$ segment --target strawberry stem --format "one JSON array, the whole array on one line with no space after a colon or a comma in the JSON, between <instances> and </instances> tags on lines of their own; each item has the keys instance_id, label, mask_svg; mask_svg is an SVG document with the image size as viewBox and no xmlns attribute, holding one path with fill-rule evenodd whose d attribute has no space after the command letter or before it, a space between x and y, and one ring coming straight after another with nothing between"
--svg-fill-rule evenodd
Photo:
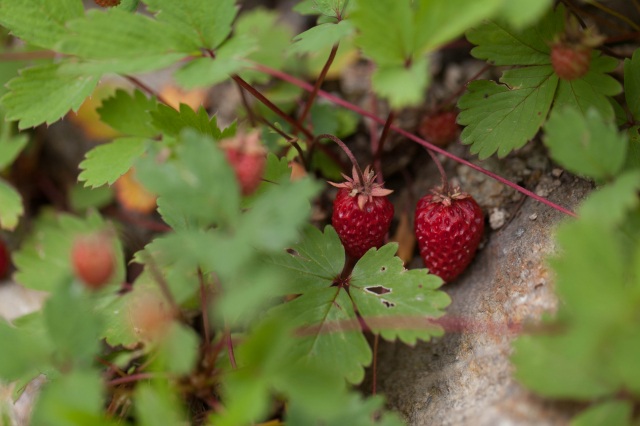
<instances>
[{"instance_id":1,"label":"strawberry stem","mask_svg":"<svg viewBox=\"0 0 640 426\"><path fill-rule=\"evenodd\" d=\"M169 101L162 96L162 95L158 93L149 86L144 83L138 79L132 76L124 75L123 77L130 82L152 97L156 97L158 101L170 107Z\"/></svg>"},{"instance_id":2,"label":"strawberry stem","mask_svg":"<svg viewBox=\"0 0 640 426\"><path fill-rule=\"evenodd\" d=\"M391 125L390 128L397 133L433 151L452 159L457 162L486 175L552 208L572 217L578 217L575 213L532 192L492 172L459 157L422 139L415 135L395 125ZM382 124L385 120L353 104L327 92L319 90L318 95L336 104ZM254 69L282 80L308 91L313 90L311 85L288 74L254 62Z\"/></svg>"},{"instance_id":3,"label":"strawberry stem","mask_svg":"<svg viewBox=\"0 0 640 426\"><path fill-rule=\"evenodd\" d=\"M306 102L305 106L298 120L301 125L304 126L304 124L319 90L335 58L339 45L337 42L333 47L326 62L323 67Z\"/></svg>"},{"instance_id":4,"label":"strawberry stem","mask_svg":"<svg viewBox=\"0 0 640 426\"><path fill-rule=\"evenodd\" d=\"M361 183L364 184L365 180L364 179L363 173L355 157L349 148L340 139L333 135L329 134L321 134L316 137L316 141L323 139L329 139L333 141L340 146L341 149L343 150L350 160L353 166L356 170L358 177Z\"/></svg>"},{"instance_id":5,"label":"strawberry stem","mask_svg":"<svg viewBox=\"0 0 640 426\"><path fill-rule=\"evenodd\" d=\"M373 159L374 169L377 175L377 180L380 184L384 180L383 177L381 167L381 158L384 144L388 136L391 124L395 117L394 111L390 111L386 120L380 137L377 143L376 151L375 151Z\"/></svg>"},{"instance_id":6,"label":"strawberry stem","mask_svg":"<svg viewBox=\"0 0 640 426\"><path fill-rule=\"evenodd\" d=\"M449 188L448 179L445 171L439 159L436 154L429 149L426 150L434 162L441 176L441 184L443 193L448 194L449 192Z\"/></svg>"}]
</instances>

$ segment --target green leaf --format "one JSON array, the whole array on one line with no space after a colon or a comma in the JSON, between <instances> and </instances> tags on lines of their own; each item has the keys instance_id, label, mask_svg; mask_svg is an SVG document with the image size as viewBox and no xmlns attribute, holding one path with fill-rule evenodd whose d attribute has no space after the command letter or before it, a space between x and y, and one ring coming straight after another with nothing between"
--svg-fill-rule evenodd
<instances>
[{"instance_id":1,"label":"green leaf","mask_svg":"<svg viewBox=\"0 0 640 426\"><path fill-rule=\"evenodd\" d=\"M477 81L469 83L467 93L460 98L458 106L462 110L458 116L458 122L466 126L461 135L461 141L466 144L472 144L471 152L479 155L479 159L484 159L497 152L499 157L503 157L513 150L521 147L535 136L544 122L552 103L558 80L553 74L549 65L512 70L505 73L505 78L514 83L519 80L520 85L507 86L488 81Z\"/></svg>"},{"instance_id":2,"label":"green leaf","mask_svg":"<svg viewBox=\"0 0 640 426\"><path fill-rule=\"evenodd\" d=\"M572 419L571 426L597 426L606 425L617 426L632 425L631 421L633 408L630 402L626 401L605 401L591 407L581 413Z\"/></svg>"},{"instance_id":3,"label":"green leaf","mask_svg":"<svg viewBox=\"0 0 640 426\"><path fill-rule=\"evenodd\" d=\"M21 327L17 328L8 324L4 319L0 318L0 339L6 347L10 347L11 350L5 352L0 359L0 378L9 382L28 377L33 377L46 367L49 362L49 357L51 349L48 341L43 333Z\"/></svg>"},{"instance_id":4,"label":"green leaf","mask_svg":"<svg viewBox=\"0 0 640 426\"><path fill-rule=\"evenodd\" d=\"M45 48L52 49L60 38L65 35L68 31L65 25L67 21L83 16L84 10L81 0L61 0L53 2L46 0L24 0L20 1L10 0L0 0L0 24L8 29L16 36L31 44Z\"/></svg>"},{"instance_id":5,"label":"green leaf","mask_svg":"<svg viewBox=\"0 0 640 426\"><path fill-rule=\"evenodd\" d=\"M70 73L60 73L61 63L33 67L22 70L20 76L10 81L7 85L10 91L0 100L7 112L6 120L19 120L19 129L36 126L43 123L50 124L56 121L66 114L70 109L76 111L84 101L92 92L98 81L96 77Z\"/></svg>"},{"instance_id":6,"label":"green leaf","mask_svg":"<svg viewBox=\"0 0 640 426\"><path fill-rule=\"evenodd\" d=\"M82 170L78 178L79 182L85 182L84 186L93 187L98 187L106 184L111 185L131 168L134 162L143 155L147 148L148 140L140 137L124 137L115 139L111 142L99 145L88 152L85 159L80 163L79 168Z\"/></svg>"},{"instance_id":7,"label":"green leaf","mask_svg":"<svg viewBox=\"0 0 640 426\"><path fill-rule=\"evenodd\" d=\"M616 175L623 165L627 148L627 142L625 136L618 133L614 125L603 120L599 113L594 110L590 110L584 115L574 108L567 108L562 110L554 109L545 127L545 132L544 144L549 147L552 158L573 173L584 175L599 180L609 179Z\"/></svg>"},{"instance_id":8,"label":"green leaf","mask_svg":"<svg viewBox=\"0 0 640 426\"><path fill-rule=\"evenodd\" d=\"M151 113L156 111L158 105L155 98L148 98L141 92L136 89L132 95L123 90L119 89L113 96L103 101L101 107L97 109L101 120L113 128L127 135L143 137L152 137L156 135L157 131L151 124L152 119Z\"/></svg>"},{"instance_id":9,"label":"green leaf","mask_svg":"<svg viewBox=\"0 0 640 426\"><path fill-rule=\"evenodd\" d=\"M210 138L202 135L191 129L186 129L181 135L179 144L175 149L174 156L166 160L158 160L152 155L139 159L136 166L136 175L145 188L158 195L159 212L164 215L165 209L170 209L172 215L181 214L188 223L196 223L200 226L234 224L238 218L240 195L235 176L223 153Z\"/></svg>"},{"instance_id":10,"label":"green leaf","mask_svg":"<svg viewBox=\"0 0 640 426\"><path fill-rule=\"evenodd\" d=\"M43 314L49 337L54 344L56 361L64 365L91 365L101 346L100 339L103 331L101 318L93 310L91 301L86 292L79 292L77 287L68 284L58 288L47 301L43 309Z\"/></svg>"},{"instance_id":11,"label":"green leaf","mask_svg":"<svg viewBox=\"0 0 640 426\"><path fill-rule=\"evenodd\" d=\"M635 169L640 169L640 126L631 126L627 131L628 140L629 140L624 170Z\"/></svg>"},{"instance_id":12,"label":"green leaf","mask_svg":"<svg viewBox=\"0 0 640 426\"><path fill-rule=\"evenodd\" d=\"M285 55L290 45L293 34L292 28L284 22L279 21L281 16L276 12L257 8L253 10L244 12L238 19L235 25L234 34L239 36L252 38L258 46L255 50L248 54L247 59L275 69L281 69L284 65L286 59ZM243 79L251 83L267 83L271 77L256 70L246 69L238 73Z\"/></svg>"},{"instance_id":13,"label":"green leaf","mask_svg":"<svg viewBox=\"0 0 640 426\"><path fill-rule=\"evenodd\" d=\"M532 24L538 21L541 17L553 4L553 0L539 0L535 1L525 0L511 0L503 2L499 13L503 18L513 26L517 28L521 28Z\"/></svg>"},{"instance_id":14,"label":"green leaf","mask_svg":"<svg viewBox=\"0 0 640 426\"><path fill-rule=\"evenodd\" d=\"M209 136L215 140L234 135L235 129L229 128L222 131L218 128L216 116L209 117L205 109L201 106L196 113L187 104L180 104L179 111L159 103L157 111L151 112L153 126L164 133L170 136L179 136L184 129L189 128L197 130L201 134Z\"/></svg>"},{"instance_id":15,"label":"green leaf","mask_svg":"<svg viewBox=\"0 0 640 426\"><path fill-rule=\"evenodd\" d=\"M109 424L103 417L103 408L105 397L101 374L96 371L73 371L47 384L43 389L36 402L30 424L37 425L64 426L89 425L103 426Z\"/></svg>"},{"instance_id":16,"label":"green leaf","mask_svg":"<svg viewBox=\"0 0 640 426\"><path fill-rule=\"evenodd\" d=\"M294 37L294 44L291 45L291 51L298 54L309 53L314 53L321 49L330 48L345 38L349 36L354 32L354 28L349 20L343 20L337 23L327 23L316 26Z\"/></svg>"},{"instance_id":17,"label":"green leaf","mask_svg":"<svg viewBox=\"0 0 640 426\"><path fill-rule=\"evenodd\" d=\"M5 169L10 164L14 161L27 144L29 139L28 139L27 135L22 134L14 136L11 135L11 125L5 122L0 122L0 171Z\"/></svg>"},{"instance_id":18,"label":"green leaf","mask_svg":"<svg viewBox=\"0 0 640 426\"><path fill-rule=\"evenodd\" d=\"M93 214L84 219L64 214L56 216L50 213L39 217L30 236L23 244L18 252L14 254L13 259L18 270L15 275L16 281L25 286L36 290L51 291L70 280L72 276L70 254L73 240L76 235L86 233L103 230L106 226L102 218L98 214ZM111 281L112 284L121 284L124 278L124 262L120 254L117 259L116 270ZM114 251L118 254L122 252L119 242L115 241Z\"/></svg>"},{"instance_id":19,"label":"green leaf","mask_svg":"<svg viewBox=\"0 0 640 426\"><path fill-rule=\"evenodd\" d=\"M625 98L628 107L632 115L636 120L640 119L640 49L637 49L633 54L632 58L625 59L624 64L624 80Z\"/></svg>"},{"instance_id":20,"label":"green leaf","mask_svg":"<svg viewBox=\"0 0 640 426\"><path fill-rule=\"evenodd\" d=\"M14 230L18 224L20 218L24 213L24 209L21 196L15 189L2 179L0 179L0 229Z\"/></svg>"},{"instance_id":21,"label":"green leaf","mask_svg":"<svg viewBox=\"0 0 640 426\"><path fill-rule=\"evenodd\" d=\"M176 425L187 424L183 411L176 397L171 391L168 386L157 383L153 385L144 383L136 386L134 398L134 403L136 418L141 426L155 426L163 424L170 425Z\"/></svg>"},{"instance_id":22,"label":"green leaf","mask_svg":"<svg viewBox=\"0 0 640 426\"><path fill-rule=\"evenodd\" d=\"M387 98L392 108L400 108L408 106L416 106L423 102L424 97L424 93L429 83L428 60L424 57L420 57L413 61L410 66L382 66L376 70L372 76L372 85L375 91L382 97Z\"/></svg>"},{"instance_id":23,"label":"green leaf","mask_svg":"<svg viewBox=\"0 0 640 426\"><path fill-rule=\"evenodd\" d=\"M319 14L324 15L327 17L336 18L340 15L344 16L349 8L350 0L302 0L292 9L300 14L309 15L315 15Z\"/></svg>"},{"instance_id":24,"label":"green leaf","mask_svg":"<svg viewBox=\"0 0 640 426\"><path fill-rule=\"evenodd\" d=\"M603 187L591 193L588 198L581 206L579 210L579 217L585 221L592 221L606 227L613 228L622 224L627 214L635 209L640 205L640 201L637 194L640 190L640 169L635 171L626 173L620 176L611 184Z\"/></svg>"},{"instance_id":25,"label":"green leaf","mask_svg":"<svg viewBox=\"0 0 640 426\"><path fill-rule=\"evenodd\" d=\"M444 315L444 308L452 302L447 294L437 290L442 284L442 280L434 275L430 275L426 269L405 270L401 259L393 256L397 249L397 244L388 244L378 250L369 250L358 262L354 269L351 277L350 294L364 321L374 333L378 333L387 340L399 339L405 343L414 345L418 339L427 341L433 336L441 336L443 332L442 328L429 321Z\"/></svg>"},{"instance_id":26,"label":"green leaf","mask_svg":"<svg viewBox=\"0 0 640 426\"><path fill-rule=\"evenodd\" d=\"M168 331L166 335L162 336L158 349L158 362L162 367L162 371L170 372L179 375L186 375L191 372L195 365L198 357L199 343L200 339L193 329L187 327L177 323L173 323Z\"/></svg>"},{"instance_id":27,"label":"green leaf","mask_svg":"<svg viewBox=\"0 0 640 426\"><path fill-rule=\"evenodd\" d=\"M193 0L186 2L176 2L172 0L143 0L149 11L156 13L157 20L165 22L189 38L190 42L199 47L207 49L215 49L231 34L231 27L237 12L237 7L234 0L218 0L214 1L202 0Z\"/></svg>"},{"instance_id":28,"label":"green leaf","mask_svg":"<svg viewBox=\"0 0 640 426\"><path fill-rule=\"evenodd\" d=\"M111 187L105 186L93 189L92 188L88 188L80 184L76 184L71 189L69 195L69 202L73 211L81 213L89 209L100 209L110 204L114 199L114 193Z\"/></svg>"},{"instance_id":29,"label":"green leaf","mask_svg":"<svg viewBox=\"0 0 640 426\"><path fill-rule=\"evenodd\" d=\"M231 75L236 73L249 64L246 59L256 48L256 40L246 35L242 36L236 36L230 39L215 51L215 58L207 57L199 58L192 60L174 74L176 80L184 89L191 89L199 87L206 87L220 83L230 78Z\"/></svg>"}]
</instances>

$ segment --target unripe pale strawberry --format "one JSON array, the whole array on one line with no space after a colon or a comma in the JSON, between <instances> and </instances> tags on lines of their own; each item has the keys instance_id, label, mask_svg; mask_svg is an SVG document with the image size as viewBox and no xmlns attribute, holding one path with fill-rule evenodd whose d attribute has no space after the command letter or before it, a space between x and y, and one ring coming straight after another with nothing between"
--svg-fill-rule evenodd
<instances>
[{"instance_id":1,"label":"unripe pale strawberry","mask_svg":"<svg viewBox=\"0 0 640 426\"><path fill-rule=\"evenodd\" d=\"M394 213L393 204L386 198L392 191L384 188L381 184L375 183L375 174L367 168L363 174L363 183L354 168L352 177L344 176L347 181L340 184L329 182L333 186L340 188L333 204L332 224L341 240L347 254L355 259L359 259L372 247L380 248L384 243L385 236L388 232Z\"/></svg>"},{"instance_id":2,"label":"unripe pale strawberry","mask_svg":"<svg viewBox=\"0 0 640 426\"><path fill-rule=\"evenodd\" d=\"M234 171L241 190L242 195L246 196L252 194L260 184L261 180L266 164L265 150L260 141L260 134L257 130L247 133L240 132L234 138L226 139L220 143L220 147L224 150L227 160L232 167Z\"/></svg>"},{"instance_id":3,"label":"unripe pale strawberry","mask_svg":"<svg viewBox=\"0 0 640 426\"><path fill-rule=\"evenodd\" d=\"M445 111L426 115L421 122L418 131L421 136L429 142L440 147L445 147L457 139L460 131L460 128L456 121L458 113L454 111Z\"/></svg>"},{"instance_id":4,"label":"unripe pale strawberry","mask_svg":"<svg viewBox=\"0 0 640 426\"><path fill-rule=\"evenodd\" d=\"M450 282L465 270L473 258L483 235L484 229L484 218L482 210L471 196L456 189L448 192L438 188L425 196L419 201L416 209L414 227L421 256L430 273L440 276L446 282Z\"/></svg>"},{"instance_id":5,"label":"unripe pale strawberry","mask_svg":"<svg viewBox=\"0 0 640 426\"><path fill-rule=\"evenodd\" d=\"M551 61L554 71L560 79L569 81L581 78L586 75L589 70L592 49L590 47L578 44L574 44L563 42L557 42L551 46Z\"/></svg>"},{"instance_id":6,"label":"unripe pale strawberry","mask_svg":"<svg viewBox=\"0 0 640 426\"><path fill-rule=\"evenodd\" d=\"M99 289L108 283L114 274L116 266L116 256L112 239L104 232L77 236L72 244L71 258L73 269L77 277L90 289Z\"/></svg>"}]
</instances>

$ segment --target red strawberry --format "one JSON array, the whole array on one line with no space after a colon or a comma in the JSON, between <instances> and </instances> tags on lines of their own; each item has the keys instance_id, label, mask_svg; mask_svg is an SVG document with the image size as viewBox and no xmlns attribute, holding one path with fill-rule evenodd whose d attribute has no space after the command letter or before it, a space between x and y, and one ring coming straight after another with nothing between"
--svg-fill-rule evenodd
<instances>
[{"instance_id":1,"label":"red strawberry","mask_svg":"<svg viewBox=\"0 0 640 426\"><path fill-rule=\"evenodd\" d=\"M0 240L0 279L4 278L7 274L9 270L11 262L10 259L10 255L8 250L6 246L2 240Z\"/></svg>"},{"instance_id":2,"label":"red strawberry","mask_svg":"<svg viewBox=\"0 0 640 426\"><path fill-rule=\"evenodd\" d=\"M484 227L484 220L482 211L476 202L469 194L461 192L457 189L452 192L443 192L441 188L437 188L422 198L418 203L416 210L414 227L421 256L427 268L434 274L439 276L446 282L450 282L464 271L473 258L483 235Z\"/></svg>"},{"instance_id":3,"label":"red strawberry","mask_svg":"<svg viewBox=\"0 0 640 426\"><path fill-rule=\"evenodd\" d=\"M257 130L247 134L241 132L233 138L222 141L220 145L225 152L227 160L234 170L237 179L243 196L249 195L255 191L259 185L266 165L265 150L260 141L260 134Z\"/></svg>"},{"instance_id":4,"label":"red strawberry","mask_svg":"<svg viewBox=\"0 0 640 426\"><path fill-rule=\"evenodd\" d=\"M116 258L112 240L105 232L79 236L74 240L72 248L71 257L72 265L76 275L89 289L98 289L107 284L113 275L116 265Z\"/></svg>"},{"instance_id":5,"label":"red strawberry","mask_svg":"<svg viewBox=\"0 0 640 426\"><path fill-rule=\"evenodd\" d=\"M573 44L565 42L557 42L551 46L551 62L554 70L559 78L570 81L583 77L588 72L591 60L591 48L587 46L579 44Z\"/></svg>"},{"instance_id":6,"label":"red strawberry","mask_svg":"<svg viewBox=\"0 0 640 426\"><path fill-rule=\"evenodd\" d=\"M375 183L375 173L366 167L361 181L354 166L352 178L343 175L347 181L340 184L329 182L333 186L340 188L333 204L332 224L338 234L347 254L355 259L359 259L372 247L378 248L382 246L386 235L389 229L394 213L394 207L386 197L393 191L383 188L382 184Z\"/></svg>"},{"instance_id":7,"label":"red strawberry","mask_svg":"<svg viewBox=\"0 0 640 426\"><path fill-rule=\"evenodd\" d=\"M111 7L116 6L120 4L121 0L94 0L94 2L98 5L102 7Z\"/></svg>"},{"instance_id":8,"label":"red strawberry","mask_svg":"<svg viewBox=\"0 0 640 426\"><path fill-rule=\"evenodd\" d=\"M433 114L429 114L424 117L421 122L418 130L420 135L428 141L440 147L445 147L457 139L460 129L456 121L458 113L454 111L446 111Z\"/></svg>"}]
</instances>

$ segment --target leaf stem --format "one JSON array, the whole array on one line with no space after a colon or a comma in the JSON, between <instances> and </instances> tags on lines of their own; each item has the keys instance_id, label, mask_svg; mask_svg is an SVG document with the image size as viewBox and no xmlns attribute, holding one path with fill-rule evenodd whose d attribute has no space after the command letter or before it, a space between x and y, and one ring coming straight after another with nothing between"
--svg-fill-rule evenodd
<instances>
[{"instance_id":1,"label":"leaf stem","mask_svg":"<svg viewBox=\"0 0 640 426\"><path fill-rule=\"evenodd\" d=\"M260 117L260 121L264 123L281 136L286 139L289 144L294 147L298 153L298 155L304 167L304 153L301 147L298 143L298 139L288 134L281 129L274 125L263 117Z\"/></svg>"},{"instance_id":2,"label":"leaf stem","mask_svg":"<svg viewBox=\"0 0 640 426\"><path fill-rule=\"evenodd\" d=\"M391 124L395 118L395 114L394 111L390 111L386 120L380 137L378 140L376 150L373 157L374 169L376 171L378 182L380 183L384 180L383 178L381 166L381 158L383 150L384 144L388 136Z\"/></svg>"},{"instance_id":3,"label":"leaf stem","mask_svg":"<svg viewBox=\"0 0 640 426\"><path fill-rule=\"evenodd\" d=\"M236 85L240 94L242 103L247 113L247 117L251 126L251 127L255 127L257 122L256 117L249 103L244 89L236 82Z\"/></svg>"},{"instance_id":4,"label":"leaf stem","mask_svg":"<svg viewBox=\"0 0 640 426\"><path fill-rule=\"evenodd\" d=\"M436 154L429 149L426 150L434 162L441 176L441 181L442 191L445 195L449 193L449 189L448 180L444 169L439 159Z\"/></svg>"},{"instance_id":5,"label":"leaf stem","mask_svg":"<svg viewBox=\"0 0 640 426\"><path fill-rule=\"evenodd\" d=\"M361 183L365 182L364 178L363 173L355 157L349 148L340 139L333 135L329 134L321 134L316 137L317 142L322 139L329 139L333 141L340 146L341 149L343 150L350 160L353 166L356 170L356 172Z\"/></svg>"},{"instance_id":6,"label":"leaf stem","mask_svg":"<svg viewBox=\"0 0 640 426\"><path fill-rule=\"evenodd\" d=\"M314 85L313 89L310 93L303 110L298 120L303 127L305 122L322 83L323 83L328 72L335 58L339 46L339 42L333 46L333 47L326 62L323 67L323 68Z\"/></svg>"},{"instance_id":7,"label":"leaf stem","mask_svg":"<svg viewBox=\"0 0 640 426\"><path fill-rule=\"evenodd\" d=\"M237 364L235 358L233 343L230 330L227 326L224 334L225 334L224 338L230 363L233 369L237 371Z\"/></svg>"},{"instance_id":8,"label":"leaf stem","mask_svg":"<svg viewBox=\"0 0 640 426\"><path fill-rule=\"evenodd\" d=\"M116 386L122 384L130 383L148 379L151 379L160 377L164 377L166 376L156 373L150 373L140 373L134 374L124 377L117 378L109 381L107 384L109 386Z\"/></svg>"},{"instance_id":9,"label":"leaf stem","mask_svg":"<svg viewBox=\"0 0 640 426\"><path fill-rule=\"evenodd\" d=\"M578 217L575 213L536 194L492 172L459 157L422 139L415 135L405 130L394 125L389 127L397 133L433 151L452 159L457 162L484 174L552 208L572 217ZM382 124L386 121L353 104L329 93L319 90L318 95L338 105L348 109ZM312 86L305 82L285 73L260 64L255 63L254 68L259 71L280 79L302 88L308 91L312 90Z\"/></svg>"},{"instance_id":10,"label":"leaf stem","mask_svg":"<svg viewBox=\"0 0 640 426\"><path fill-rule=\"evenodd\" d=\"M149 86L144 83L140 80L134 77L127 75L122 76L134 85L136 86L149 95L157 98L157 100L166 105L170 106L168 100Z\"/></svg>"},{"instance_id":11,"label":"leaf stem","mask_svg":"<svg viewBox=\"0 0 640 426\"><path fill-rule=\"evenodd\" d=\"M208 312L207 290L205 285L204 276L200 268L198 268L198 275L200 290L200 302L202 314L202 318L203 326L204 349L205 353L209 353L210 344L211 340L210 335L210 326Z\"/></svg>"}]
</instances>

